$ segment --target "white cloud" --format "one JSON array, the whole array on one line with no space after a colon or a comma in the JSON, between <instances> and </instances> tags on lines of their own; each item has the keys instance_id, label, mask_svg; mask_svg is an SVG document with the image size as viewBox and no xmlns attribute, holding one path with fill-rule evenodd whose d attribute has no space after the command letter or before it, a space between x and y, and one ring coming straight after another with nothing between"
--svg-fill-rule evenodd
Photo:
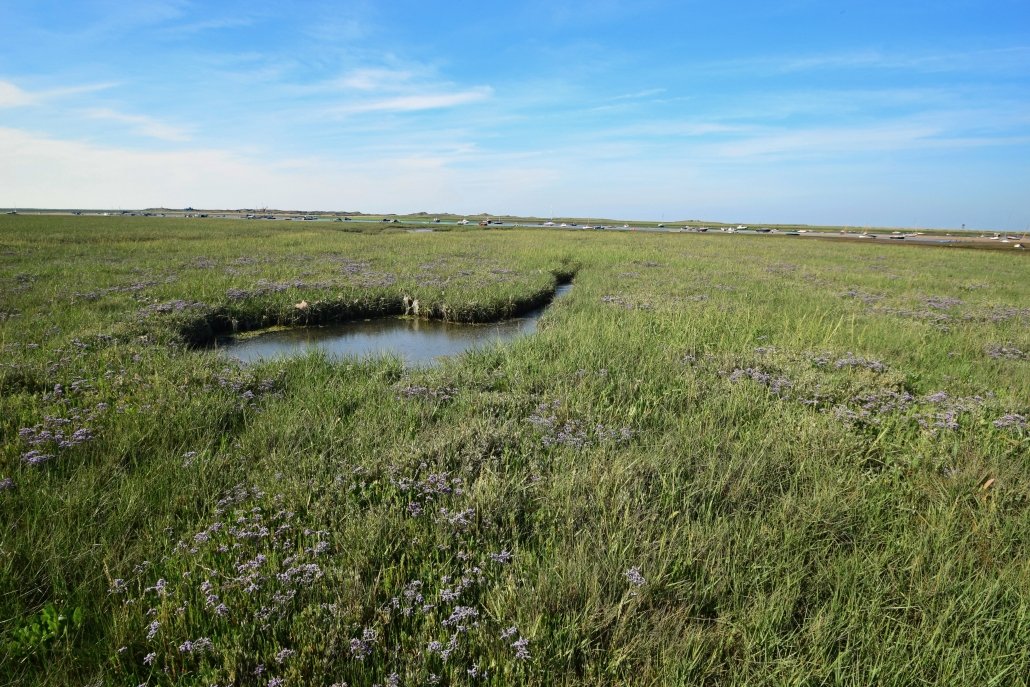
<instances>
[{"instance_id":1,"label":"white cloud","mask_svg":"<svg viewBox=\"0 0 1030 687\"><path fill-rule=\"evenodd\" d=\"M255 18L247 16L236 16L232 17L218 18L170 26L161 30L163 34L170 35L188 35L208 31L217 31L249 27L255 23Z\"/></svg>"},{"instance_id":2,"label":"white cloud","mask_svg":"<svg viewBox=\"0 0 1030 687\"><path fill-rule=\"evenodd\" d=\"M392 90L408 85L415 75L412 71L380 68L365 68L352 70L333 84L345 88L365 91L384 90Z\"/></svg>"},{"instance_id":3,"label":"white cloud","mask_svg":"<svg viewBox=\"0 0 1030 687\"><path fill-rule=\"evenodd\" d=\"M849 159L869 153L938 149L954 149L1025 145L1029 137L1022 131L1007 130L989 135L968 133L968 123L957 117L962 113L939 113L897 120L880 124L857 125L845 125L833 127L803 127L790 130L768 127L726 142L716 143L705 147L706 153L717 158L733 159L786 158L809 159L819 157L833 157L839 159Z\"/></svg>"},{"instance_id":4,"label":"white cloud","mask_svg":"<svg viewBox=\"0 0 1030 687\"><path fill-rule=\"evenodd\" d=\"M612 101L631 100L645 98L666 92L666 88L653 88L616 96L608 99Z\"/></svg>"},{"instance_id":5,"label":"white cloud","mask_svg":"<svg viewBox=\"0 0 1030 687\"><path fill-rule=\"evenodd\" d=\"M147 116L126 114L107 108L93 108L83 111L86 116L95 119L112 121L130 125L132 131L136 134L161 140L176 142L188 141L191 136L182 128L169 125Z\"/></svg>"},{"instance_id":6,"label":"white cloud","mask_svg":"<svg viewBox=\"0 0 1030 687\"><path fill-rule=\"evenodd\" d=\"M20 107L32 105L38 102L38 96L25 91L14 84L6 81L0 81L0 108L5 108Z\"/></svg>"},{"instance_id":7,"label":"white cloud","mask_svg":"<svg viewBox=\"0 0 1030 687\"><path fill-rule=\"evenodd\" d=\"M94 84L36 91L26 91L12 82L0 80L0 108L24 107L41 105L50 100L109 89L116 85L111 83Z\"/></svg>"},{"instance_id":8,"label":"white cloud","mask_svg":"<svg viewBox=\"0 0 1030 687\"><path fill-rule=\"evenodd\" d=\"M408 112L437 109L444 109L484 100L491 97L493 90L489 87L480 87L472 89L448 93L428 93L407 95L355 103L337 107L331 108L330 112L336 114L351 114L375 112Z\"/></svg>"},{"instance_id":9,"label":"white cloud","mask_svg":"<svg viewBox=\"0 0 1030 687\"><path fill-rule=\"evenodd\" d=\"M705 71L757 74L779 74L800 73L824 70L895 70L919 73L961 72L970 70L1023 73L1030 63L1030 46L1007 46L993 49L934 52L897 51L885 52L877 50L845 51L803 55L768 55L760 57L727 60L704 64Z\"/></svg>"},{"instance_id":10,"label":"white cloud","mask_svg":"<svg viewBox=\"0 0 1030 687\"><path fill-rule=\"evenodd\" d=\"M424 209L472 212L503 205L510 209L529 204L553 179L546 169L535 169L532 165L461 164L468 154L460 150L451 155L397 155L368 159L338 159L308 158L283 160L274 156L245 156L228 150L202 149L150 152L101 146L77 141L49 138L21 130L0 127L0 200L0 207L80 207L84 208L151 207L276 207L314 209L364 209L370 211L412 211Z\"/></svg>"}]
</instances>

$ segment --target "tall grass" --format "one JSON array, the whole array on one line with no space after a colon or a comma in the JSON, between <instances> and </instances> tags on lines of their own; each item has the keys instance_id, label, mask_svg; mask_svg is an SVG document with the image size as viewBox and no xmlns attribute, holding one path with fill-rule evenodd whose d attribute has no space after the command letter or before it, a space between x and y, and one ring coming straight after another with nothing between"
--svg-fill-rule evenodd
<instances>
[{"instance_id":1,"label":"tall grass","mask_svg":"<svg viewBox=\"0 0 1030 687\"><path fill-rule=\"evenodd\" d=\"M38 218L0 217L0 684L224 685L551 684L1022 684L1030 672L1030 574L1027 561L1030 448L1030 293L1024 256L750 236L593 234L534 231L366 234L349 227L129 218ZM511 315L574 273L575 289L548 309L537 334L421 368L405 368L397 358L332 360L318 354L245 366L196 345L215 329L304 322L304 301L327 319L393 313L418 299L421 315L476 322Z\"/></svg>"}]
</instances>

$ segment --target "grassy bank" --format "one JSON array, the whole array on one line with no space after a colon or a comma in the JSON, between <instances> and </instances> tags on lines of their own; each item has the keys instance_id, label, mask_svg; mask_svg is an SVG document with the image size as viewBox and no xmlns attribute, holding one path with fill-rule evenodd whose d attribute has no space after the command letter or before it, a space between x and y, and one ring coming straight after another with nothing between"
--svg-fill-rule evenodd
<instances>
[{"instance_id":1,"label":"grassy bank","mask_svg":"<svg viewBox=\"0 0 1030 687\"><path fill-rule=\"evenodd\" d=\"M224 685L621 684L1019 684L1030 671L1030 514L1030 286L1025 255L742 236L481 231L425 234L360 232L341 224L0 216L0 684ZM318 355L246 366L195 346L218 332L404 312L460 322L507 317L549 296L558 280L575 274L575 289L548 310L537 334L418 370L395 359L333 361Z\"/></svg>"}]
</instances>

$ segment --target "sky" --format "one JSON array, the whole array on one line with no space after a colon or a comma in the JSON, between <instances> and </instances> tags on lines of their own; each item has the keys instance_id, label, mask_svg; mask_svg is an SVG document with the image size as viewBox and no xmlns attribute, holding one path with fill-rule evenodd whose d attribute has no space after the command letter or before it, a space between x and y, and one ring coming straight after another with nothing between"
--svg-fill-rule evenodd
<instances>
[{"instance_id":1,"label":"sky","mask_svg":"<svg viewBox=\"0 0 1030 687\"><path fill-rule=\"evenodd\" d=\"M719 3L694 0L365 1L5 0L0 5L0 207L102 208L193 207L563 216L648 219L1026 230L1030 225L1030 3L1026 0L744 0Z\"/></svg>"}]
</instances>

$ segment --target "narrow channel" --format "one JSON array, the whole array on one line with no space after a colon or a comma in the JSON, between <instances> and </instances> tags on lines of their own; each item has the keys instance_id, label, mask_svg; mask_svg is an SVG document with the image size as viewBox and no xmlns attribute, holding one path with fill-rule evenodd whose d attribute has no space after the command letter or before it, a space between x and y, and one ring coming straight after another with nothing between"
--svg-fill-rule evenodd
<instances>
[{"instance_id":1,"label":"narrow channel","mask_svg":"<svg viewBox=\"0 0 1030 687\"><path fill-rule=\"evenodd\" d=\"M313 349L321 349L334 358L355 357L371 357L395 353L408 365L432 365L441 357L456 355L464 351L508 340L535 332L538 321L551 303L519 317L487 324L467 324L403 317L388 317L316 327L298 327L274 331L243 338L232 337L219 340L217 347L224 353L244 362L250 362L305 354ZM571 283L557 285L552 303L568 293L572 287Z\"/></svg>"}]
</instances>

